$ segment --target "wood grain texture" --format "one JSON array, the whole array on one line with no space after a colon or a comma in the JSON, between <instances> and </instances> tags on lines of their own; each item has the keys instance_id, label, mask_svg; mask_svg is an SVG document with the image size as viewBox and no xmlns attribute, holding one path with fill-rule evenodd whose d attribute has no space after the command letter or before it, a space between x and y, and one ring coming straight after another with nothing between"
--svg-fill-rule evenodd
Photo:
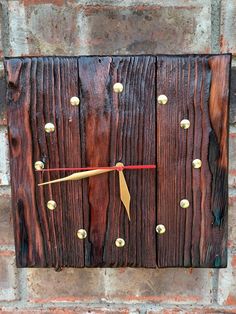
<instances>
[{"instance_id":1,"label":"wood grain texture","mask_svg":"<svg viewBox=\"0 0 236 314\"><path fill-rule=\"evenodd\" d=\"M80 67L81 96L80 117L82 140L82 154L83 166L101 166L114 165L121 160L125 165L146 164L155 164L155 91L154 87L155 81L155 57L149 57L96 57L81 57L79 61ZM86 266L111 266L156 267L155 236L156 207L155 200L155 170L126 170L125 175L131 196L131 220L130 223L119 197L118 173L112 173L92 178L83 182L84 190L83 197L86 229L89 230L89 237L85 240L86 260ZM120 94L113 93L113 84L117 82L121 82L125 90ZM124 248L116 248L115 241L119 236L127 242Z\"/></svg>"},{"instance_id":2,"label":"wood grain texture","mask_svg":"<svg viewBox=\"0 0 236 314\"><path fill-rule=\"evenodd\" d=\"M84 57L78 58L45 58L17 59L6 61L6 67L8 75L8 98L9 132L11 152L11 160L13 195L15 226L17 261L17 266L74 267L98 267L105 266L112 267L123 266L156 267L156 240L155 227L156 219L155 186L156 170L141 170L124 171L131 194L131 222L129 222L119 196L118 173L106 174L79 182L66 182L45 187L37 187L38 182L52 180L69 173L35 173L33 165L36 160L43 160L47 168L115 165L119 160L126 164L155 164L155 57L109 58ZM83 242L76 237L76 231L83 227L88 231L88 236ZM113 84L120 80L124 86L124 92L119 95L113 92ZM55 126L56 132L48 134L44 132L44 124L51 121ZM69 101L72 96L77 96L82 100L79 107L70 106ZM46 202L52 198L57 204L57 210L49 211L46 207ZM115 247L115 240L119 237L125 238L126 245L123 249ZM18 185L27 193L28 200L19 194ZM19 107L19 118L15 112L15 107ZM18 174L14 171L18 167L22 171ZM21 141L28 149L22 150ZM18 202L24 202L19 210ZM15 130L21 134L15 136ZM16 155L15 145L18 149Z\"/></svg>"},{"instance_id":3,"label":"wood grain texture","mask_svg":"<svg viewBox=\"0 0 236 314\"><path fill-rule=\"evenodd\" d=\"M226 252L227 230L227 165L228 109L230 55L212 56L197 56L65 57L12 58L5 61L7 77L7 97L14 225L17 267L183 267L225 267L227 262ZM33 165L36 160L43 160L46 168L103 166L112 166L121 161L126 165L157 164L158 169L124 170L131 197L131 221L129 222L125 209L120 200L119 191L118 173L112 172L88 179L38 187L38 183L56 179L72 173L68 171L36 173ZM157 97L160 93L168 96L167 105L157 105ZM112 90L115 82L121 82L125 88L119 95ZM44 131L44 125L51 121L55 126L55 132L49 134ZM88 236L83 240L77 239L76 232L81 228L86 229ZM57 210L51 211L45 206L50 198L57 202ZM180 124L181 119L190 119L191 125L188 130L181 129ZM155 230L157 224L164 224L167 232L159 236ZM119 236L127 242L123 248L116 248L115 241ZM191 162L197 158L202 160L202 169L194 169ZM69 100L74 96L80 97L80 106L71 106ZM180 199L189 199L190 207L186 209L179 207Z\"/></svg>"},{"instance_id":4,"label":"wood grain texture","mask_svg":"<svg viewBox=\"0 0 236 314\"><path fill-rule=\"evenodd\" d=\"M157 252L158 267L174 267L178 266L193 267L226 267L227 218L227 164L228 108L230 55L221 56L161 57L157 59L157 94L166 94L168 98L168 104L164 106L158 105L157 115L158 179L157 189L158 193L158 222L166 226L166 233L158 237ZM180 122L183 118L190 120L191 125L189 129L185 130L180 127ZM192 167L192 160L197 158L202 159L202 166L199 170ZM189 199L190 207L186 209L181 208L179 204L181 199Z\"/></svg>"},{"instance_id":5,"label":"wood grain texture","mask_svg":"<svg viewBox=\"0 0 236 314\"><path fill-rule=\"evenodd\" d=\"M77 58L33 58L31 59L15 59L6 63L9 84L8 93L9 108L8 112L13 196L13 212L15 219L15 229L17 260L17 266L58 267L65 266L80 267L84 266L84 252L83 243L77 240L76 234L79 225L83 225L82 194L81 185L76 182L70 182L66 184L48 186L43 188L36 185L40 182L58 177L58 173L45 174L35 173L33 166L35 161L43 160L47 168L68 166L75 167L81 164L80 157L79 113L77 108L69 104L70 97L78 94L78 65ZM44 125L48 122L55 123L56 131L49 134L44 132ZM57 202L57 208L54 212L47 209L46 204L51 198ZM27 197L23 194L27 193Z\"/></svg>"}]
</instances>

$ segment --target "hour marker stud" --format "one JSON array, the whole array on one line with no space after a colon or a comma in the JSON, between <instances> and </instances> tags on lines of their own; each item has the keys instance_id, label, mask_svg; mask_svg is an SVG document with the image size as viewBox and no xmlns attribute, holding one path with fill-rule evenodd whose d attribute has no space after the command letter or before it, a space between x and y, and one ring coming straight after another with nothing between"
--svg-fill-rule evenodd
<instances>
[{"instance_id":1,"label":"hour marker stud","mask_svg":"<svg viewBox=\"0 0 236 314\"><path fill-rule=\"evenodd\" d=\"M52 210L56 209L57 205L55 201L53 200L49 200L47 203L47 208L51 210Z\"/></svg>"},{"instance_id":2,"label":"hour marker stud","mask_svg":"<svg viewBox=\"0 0 236 314\"><path fill-rule=\"evenodd\" d=\"M79 229L77 232L77 237L82 240L83 238L84 240L87 236L87 233L85 229Z\"/></svg>"},{"instance_id":3,"label":"hour marker stud","mask_svg":"<svg viewBox=\"0 0 236 314\"><path fill-rule=\"evenodd\" d=\"M123 90L123 85L120 83L118 82L114 84L113 87L113 91L116 93L121 93Z\"/></svg>"},{"instance_id":4,"label":"hour marker stud","mask_svg":"<svg viewBox=\"0 0 236 314\"><path fill-rule=\"evenodd\" d=\"M40 170L44 169L44 163L41 161L36 161L34 165L34 167L36 170Z\"/></svg>"},{"instance_id":5,"label":"hour marker stud","mask_svg":"<svg viewBox=\"0 0 236 314\"><path fill-rule=\"evenodd\" d=\"M78 97L74 96L70 99L70 104L73 106L78 106L80 102L80 99Z\"/></svg>"},{"instance_id":6,"label":"hour marker stud","mask_svg":"<svg viewBox=\"0 0 236 314\"><path fill-rule=\"evenodd\" d=\"M182 199L180 202L180 206L183 208L188 208L189 206L190 205L188 200L186 199Z\"/></svg>"},{"instance_id":7,"label":"hour marker stud","mask_svg":"<svg viewBox=\"0 0 236 314\"><path fill-rule=\"evenodd\" d=\"M166 95L159 95L157 99L158 100L158 104L163 105L165 105L168 101L168 99Z\"/></svg>"},{"instance_id":8,"label":"hour marker stud","mask_svg":"<svg viewBox=\"0 0 236 314\"><path fill-rule=\"evenodd\" d=\"M186 129L188 129L190 126L190 121L187 119L183 119L180 123L181 128Z\"/></svg>"},{"instance_id":9,"label":"hour marker stud","mask_svg":"<svg viewBox=\"0 0 236 314\"><path fill-rule=\"evenodd\" d=\"M192 164L193 168L197 169L200 168L201 168L202 162L200 159L196 159L192 161Z\"/></svg>"},{"instance_id":10,"label":"hour marker stud","mask_svg":"<svg viewBox=\"0 0 236 314\"><path fill-rule=\"evenodd\" d=\"M120 247L124 247L125 245L125 240L121 238L117 238L115 242L115 245L120 248Z\"/></svg>"},{"instance_id":11,"label":"hour marker stud","mask_svg":"<svg viewBox=\"0 0 236 314\"><path fill-rule=\"evenodd\" d=\"M166 230L165 226L162 224L160 224L156 226L156 232L159 234L164 234Z\"/></svg>"},{"instance_id":12,"label":"hour marker stud","mask_svg":"<svg viewBox=\"0 0 236 314\"><path fill-rule=\"evenodd\" d=\"M45 123L45 128L44 128L47 133L50 133L55 131L55 127L53 123L47 123L46 125Z\"/></svg>"}]
</instances>

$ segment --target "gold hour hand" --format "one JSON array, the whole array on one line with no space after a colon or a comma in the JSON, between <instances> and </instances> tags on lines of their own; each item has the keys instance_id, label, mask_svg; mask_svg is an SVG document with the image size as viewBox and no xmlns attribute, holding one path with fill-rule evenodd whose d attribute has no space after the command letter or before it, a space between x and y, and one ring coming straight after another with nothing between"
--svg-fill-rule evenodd
<instances>
[{"instance_id":1,"label":"gold hour hand","mask_svg":"<svg viewBox=\"0 0 236 314\"><path fill-rule=\"evenodd\" d=\"M63 181L79 180L90 177L105 173L108 172L116 170L114 169L96 169L98 170L93 170L81 172L73 173L73 174L63 178L61 178L54 180L38 184L39 186L46 185L54 183L65 182Z\"/></svg>"},{"instance_id":2,"label":"gold hour hand","mask_svg":"<svg viewBox=\"0 0 236 314\"><path fill-rule=\"evenodd\" d=\"M131 199L129 191L125 178L124 174L122 170L121 170L117 172L119 172L119 178L120 194L120 198L126 210L129 219L130 221L130 201ZM123 163L117 163L116 166L118 167L122 167L124 166Z\"/></svg>"}]
</instances>

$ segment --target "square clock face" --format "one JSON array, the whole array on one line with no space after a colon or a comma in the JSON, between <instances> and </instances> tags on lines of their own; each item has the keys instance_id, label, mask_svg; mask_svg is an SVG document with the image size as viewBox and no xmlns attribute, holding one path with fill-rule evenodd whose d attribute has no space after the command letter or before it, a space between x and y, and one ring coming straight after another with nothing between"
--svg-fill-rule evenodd
<instances>
[{"instance_id":1,"label":"square clock face","mask_svg":"<svg viewBox=\"0 0 236 314\"><path fill-rule=\"evenodd\" d=\"M231 55L142 56L31 57L5 59L7 87L8 118L14 225L17 267L227 267L227 222L228 118L229 80Z\"/></svg>"}]
</instances>

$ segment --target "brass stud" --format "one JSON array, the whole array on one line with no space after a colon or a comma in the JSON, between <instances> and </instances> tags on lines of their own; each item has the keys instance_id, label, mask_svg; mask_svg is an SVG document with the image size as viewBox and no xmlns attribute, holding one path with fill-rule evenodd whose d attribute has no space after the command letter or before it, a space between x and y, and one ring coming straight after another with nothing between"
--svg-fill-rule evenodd
<instances>
[{"instance_id":1,"label":"brass stud","mask_svg":"<svg viewBox=\"0 0 236 314\"><path fill-rule=\"evenodd\" d=\"M34 167L36 170L40 170L44 169L44 163L41 161L36 161L34 165Z\"/></svg>"},{"instance_id":2,"label":"brass stud","mask_svg":"<svg viewBox=\"0 0 236 314\"><path fill-rule=\"evenodd\" d=\"M78 106L80 102L80 99L78 97L74 96L70 99L70 104L73 106Z\"/></svg>"},{"instance_id":3,"label":"brass stud","mask_svg":"<svg viewBox=\"0 0 236 314\"><path fill-rule=\"evenodd\" d=\"M163 105L165 105L168 101L168 99L166 95L159 95L157 101L158 99L158 104Z\"/></svg>"},{"instance_id":4,"label":"brass stud","mask_svg":"<svg viewBox=\"0 0 236 314\"><path fill-rule=\"evenodd\" d=\"M55 201L53 200L49 200L47 203L47 208L51 210L52 210L56 209L57 205Z\"/></svg>"},{"instance_id":5,"label":"brass stud","mask_svg":"<svg viewBox=\"0 0 236 314\"><path fill-rule=\"evenodd\" d=\"M202 161L200 159L196 159L192 161L192 164L193 168L198 169L199 167L200 169L202 165Z\"/></svg>"},{"instance_id":6,"label":"brass stud","mask_svg":"<svg viewBox=\"0 0 236 314\"><path fill-rule=\"evenodd\" d=\"M165 226L162 224L160 224L156 226L156 232L159 234L164 234L166 230Z\"/></svg>"},{"instance_id":7,"label":"brass stud","mask_svg":"<svg viewBox=\"0 0 236 314\"><path fill-rule=\"evenodd\" d=\"M180 123L181 128L186 129L188 129L190 126L190 121L187 119L183 119Z\"/></svg>"},{"instance_id":8,"label":"brass stud","mask_svg":"<svg viewBox=\"0 0 236 314\"><path fill-rule=\"evenodd\" d=\"M84 240L87 236L87 233L85 229L79 229L77 232L77 237L82 240L83 238Z\"/></svg>"},{"instance_id":9,"label":"brass stud","mask_svg":"<svg viewBox=\"0 0 236 314\"><path fill-rule=\"evenodd\" d=\"M113 91L117 93L121 93L123 90L123 85L120 83L118 82L114 84L113 87Z\"/></svg>"},{"instance_id":10,"label":"brass stud","mask_svg":"<svg viewBox=\"0 0 236 314\"><path fill-rule=\"evenodd\" d=\"M180 202L180 206L183 208L188 208L189 206L190 205L188 200L186 199L182 199Z\"/></svg>"},{"instance_id":11,"label":"brass stud","mask_svg":"<svg viewBox=\"0 0 236 314\"><path fill-rule=\"evenodd\" d=\"M115 245L120 248L120 247L124 247L125 243L125 240L121 238L117 238L115 242Z\"/></svg>"},{"instance_id":12,"label":"brass stud","mask_svg":"<svg viewBox=\"0 0 236 314\"><path fill-rule=\"evenodd\" d=\"M45 128L44 128L47 133L50 133L55 131L55 127L53 123L47 123L46 125L45 123Z\"/></svg>"}]
</instances>

